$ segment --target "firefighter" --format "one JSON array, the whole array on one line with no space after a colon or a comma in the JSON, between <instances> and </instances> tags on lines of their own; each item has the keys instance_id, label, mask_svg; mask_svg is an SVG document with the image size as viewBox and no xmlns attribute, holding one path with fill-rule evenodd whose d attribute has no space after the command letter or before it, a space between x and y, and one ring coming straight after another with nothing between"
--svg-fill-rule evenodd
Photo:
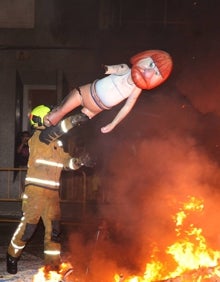
<instances>
[{"instance_id":1,"label":"firefighter","mask_svg":"<svg viewBox=\"0 0 220 282\"><path fill-rule=\"evenodd\" d=\"M43 121L44 116L50 112L50 108L44 105L40 105L33 109L30 115L30 121L33 128L34 132L28 143L30 152L27 172L25 180L25 189L22 198L22 209L23 215L19 224L11 239L7 253L7 271L11 274L17 274L17 263L21 255L22 251L34 233L41 217L45 228L44 241L44 257L46 269L55 270L59 268L61 257L60 259L61 247L60 236L61 232L60 227L60 214L59 191L61 170L65 169L78 170L82 165L91 166L91 160L88 155L83 156L78 158L74 158L64 151L61 140L57 140L47 145L39 141L39 135L44 128Z\"/></svg>"},{"instance_id":2,"label":"firefighter","mask_svg":"<svg viewBox=\"0 0 220 282\"><path fill-rule=\"evenodd\" d=\"M147 50L134 55L130 60L132 65L131 69L127 64L120 64L111 66L105 65L105 74L110 74L102 79L98 79L91 83L73 89L62 102L58 107L45 116L44 120L44 124L48 127L56 125L68 113L79 106L82 106L81 113L75 115L72 119L91 119L104 110L108 110L122 102L123 100L127 100L124 105L110 123L101 128L101 133L107 133L113 130L128 114L131 111L143 89L149 90L154 88L163 83L169 76L172 70L173 65L171 56L167 52L160 50ZM57 128L54 130L54 134ZM55 137L50 140L54 140Z\"/></svg>"}]
</instances>

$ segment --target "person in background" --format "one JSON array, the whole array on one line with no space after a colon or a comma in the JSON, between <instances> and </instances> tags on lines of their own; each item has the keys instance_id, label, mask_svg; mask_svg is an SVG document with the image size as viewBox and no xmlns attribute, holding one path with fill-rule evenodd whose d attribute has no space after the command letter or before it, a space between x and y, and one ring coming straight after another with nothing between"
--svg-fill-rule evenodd
<instances>
[{"instance_id":1,"label":"person in background","mask_svg":"<svg viewBox=\"0 0 220 282\"><path fill-rule=\"evenodd\" d=\"M27 131L23 131L19 133L16 139L15 146L15 151L14 166L16 169L15 171L14 169L14 174L13 181L15 181L18 174L19 172L20 174L19 176L20 184L19 190L20 192L24 190L24 181L26 173L26 171L29 155L29 150L28 141L30 138L31 134ZM19 168L21 170L16 170Z\"/></svg>"},{"instance_id":2,"label":"person in background","mask_svg":"<svg viewBox=\"0 0 220 282\"><path fill-rule=\"evenodd\" d=\"M61 140L57 140L47 145L39 141L39 135L44 128L43 121L44 116L50 112L50 108L44 105L41 105L34 108L30 115L30 121L34 131L33 135L28 142L30 154L29 153L28 167L25 182L25 189L22 198L22 209L23 215L19 224L11 239L8 247L6 259L7 261L7 270L9 274L17 274L17 263L21 255L24 248L34 233L41 217L45 228L44 241L44 255L45 269L50 270L58 270L61 262L61 247L60 234L61 236L60 221L61 215L59 197L60 176L63 169L77 170L82 166L92 166L93 164L88 154L77 158L72 157L63 149Z\"/></svg>"},{"instance_id":3,"label":"person in background","mask_svg":"<svg viewBox=\"0 0 220 282\"><path fill-rule=\"evenodd\" d=\"M15 167L27 167L28 160L29 156L29 150L28 141L30 137L30 133L27 131L22 131L19 135L18 140L16 143L15 161Z\"/></svg>"}]
</instances>

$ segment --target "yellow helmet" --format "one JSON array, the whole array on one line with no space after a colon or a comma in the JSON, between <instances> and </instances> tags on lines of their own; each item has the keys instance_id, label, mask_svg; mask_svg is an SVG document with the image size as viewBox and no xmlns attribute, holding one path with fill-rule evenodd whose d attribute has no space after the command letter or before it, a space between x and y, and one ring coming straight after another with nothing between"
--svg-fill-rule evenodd
<instances>
[{"instance_id":1,"label":"yellow helmet","mask_svg":"<svg viewBox=\"0 0 220 282\"><path fill-rule=\"evenodd\" d=\"M40 127L44 125L43 123L43 119L45 115L51 111L51 110L48 106L42 105L38 105L40 106L35 107L31 112L29 117L31 125L31 126L35 128Z\"/></svg>"}]
</instances>

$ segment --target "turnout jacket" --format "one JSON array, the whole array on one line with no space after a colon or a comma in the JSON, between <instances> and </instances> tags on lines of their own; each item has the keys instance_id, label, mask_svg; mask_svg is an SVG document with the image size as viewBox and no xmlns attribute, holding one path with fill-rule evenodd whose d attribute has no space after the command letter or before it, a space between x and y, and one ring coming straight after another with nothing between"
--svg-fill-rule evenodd
<instances>
[{"instance_id":1,"label":"turnout jacket","mask_svg":"<svg viewBox=\"0 0 220 282\"><path fill-rule=\"evenodd\" d=\"M81 166L77 160L77 159L71 157L68 153L64 152L61 141L56 140L47 145L39 140L39 136L42 130L36 130L33 135L28 141L30 153L28 163L28 168L25 181L25 186L32 185L48 189L58 190L60 185L60 177L62 169L77 169Z\"/></svg>"}]
</instances>

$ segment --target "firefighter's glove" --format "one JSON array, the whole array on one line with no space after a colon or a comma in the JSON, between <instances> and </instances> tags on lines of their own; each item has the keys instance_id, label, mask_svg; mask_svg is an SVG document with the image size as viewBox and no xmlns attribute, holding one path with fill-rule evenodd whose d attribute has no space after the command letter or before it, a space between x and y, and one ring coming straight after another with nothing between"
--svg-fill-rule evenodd
<instances>
[{"instance_id":1,"label":"firefighter's glove","mask_svg":"<svg viewBox=\"0 0 220 282\"><path fill-rule=\"evenodd\" d=\"M64 134L60 125L60 123L55 126L48 127L43 130L42 131L39 136L39 140L47 145L56 140Z\"/></svg>"},{"instance_id":2,"label":"firefighter's glove","mask_svg":"<svg viewBox=\"0 0 220 282\"><path fill-rule=\"evenodd\" d=\"M82 166L91 167L91 168L95 166L96 164L95 160L92 158L91 157L88 153L86 153L79 157L79 160Z\"/></svg>"}]
</instances>

